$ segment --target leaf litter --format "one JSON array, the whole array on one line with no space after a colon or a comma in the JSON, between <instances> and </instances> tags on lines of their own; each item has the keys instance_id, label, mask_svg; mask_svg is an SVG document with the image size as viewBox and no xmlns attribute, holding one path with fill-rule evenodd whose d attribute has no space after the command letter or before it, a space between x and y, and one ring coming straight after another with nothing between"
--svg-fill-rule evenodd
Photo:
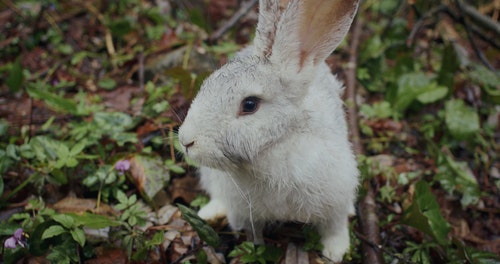
<instances>
[{"instance_id":1,"label":"leaf litter","mask_svg":"<svg viewBox=\"0 0 500 264\"><path fill-rule=\"evenodd\" d=\"M93 225L86 217L98 215L124 221L141 222L143 206L148 207L143 226L128 226L107 222L111 232L97 234L101 240L90 255L79 256L88 263L128 262L130 258L147 262L179 263L185 261L204 263L225 263L228 255L244 241L244 236L236 239L223 221L214 227L215 236L204 224L198 225L183 218L175 203L190 204L200 192L193 171L175 148L170 133L182 120L197 89L207 73L224 63L240 45L249 42L255 25L257 8L253 10L214 46L209 46L205 41L209 33L223 25L237 9L237 1L210 0L207 9L201 1L185 1L184 5L166 2L160 8L148 1L130 0L123 4L90 2L71 4L56 1L54 5L28 2L1 7L0 18L2 27L0 71L0 119L8 124L6 132L0 133L0 169L3 187L0 192L2 219L11 219L4 225L22 224L36 236L36 225L45 222L48 228L58 226L57 215L71 214L82 223ZM452 237L461 241L454 246L470 258L481 256L474 249L500 254L500 202L498 196L500 186L498 150L499 139L498 75L474 62L472 47L460 30L447 20L440 21L436 29L428 26L416 32L413 51L398 44L405 41L416 18L409 17L407 22L385 17L390 5L368 5L360 19L372 33L385 34L384 38L362 35L365 41L358 72L360 81L370 92L360 92L361 115L360 122L367 153L366 162L360 162L364 177L374 179L386 257L391 259L404 252L409 260L426 254L434 261L443 260L438 255L447 250ZM324 263L316 253L303 251L304 238L281 227L269 231L270 243L282 249L281 261L288 263ZM63 233L74 227L69 226L58 235L38 242L54 246L53 252L44 251L42 257L26 255L25 261L47 262L47 258L58 257L58 239L66 238ZM50 145L38 143L40 134L53 137L61 155L66 153L68 157L62 161L37 158L50 153ZM361 262L360 238L353 236L353 249L346 257L347 264ZM500 64L498 52L484 41L478 41L480 47L497 69ZM347 55L343 46L328 61L340 74ZM112 165L126 157L132 165L122 178L112 171ZM365 17L377 12L384 23L393 23L385 31ZM78 139L94 135L96 139L69 155ZM82 185L81 181L105 165L110 165L94 178L94 184ZM235 255L233 263L244 258L258 257L265 250L253 247L255 255ZM125 193L126 200L121 211L116 209L118 191ZM218 236L222 246L206 246L202 240L210 241ZM158 232L163 232L161 244L148 244ZM437 242L439 246L410 248L410 243L423 244ZM15 229L2 229L1 235L10 236ZM442 47L439 41L454 43L448 48ZM483 15L493 17L497 9L493 9ZM187 172L177 173L173 165L178 166ZM148 251L147 256L135 255L142 250ZM407 5L403 12L415 15ZM84 255L89 248L79 245ZM353 218L353 230L360 230ZM424 43L435 43L436 50ZM446 56L440 64L442 50ZM424 11L428 7L416 6Z\"/></svg>"}]
</instances>

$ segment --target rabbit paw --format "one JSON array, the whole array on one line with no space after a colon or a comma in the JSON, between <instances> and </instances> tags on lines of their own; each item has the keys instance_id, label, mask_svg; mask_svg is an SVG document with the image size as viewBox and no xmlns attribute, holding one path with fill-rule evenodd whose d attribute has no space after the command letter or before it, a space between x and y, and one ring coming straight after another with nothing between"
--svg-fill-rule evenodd
<instances>
[{"instance_id":1,"label":"rabbit paw","mask_svg":"<svg viewBox=\"0 0 500 264\"><path fill-rule=\"evenodd\" d=\"M324 248L322 252L324 256L336 263L340 263L342 261L344 253L348 250L350 244L349 237L333 236L328 236L330 237L325 237L322 241Z\"/></svg>"},{"instance_id":2,"label":"rabbit paw","mask_svg":"<svg viewBox=\"0 0 500 264\"><path fill-rule=\"evenodd\" d=\"M223 218L226 216L226 208L224 204L219 200L215 199L212 199L211 201L199 210L198 215L199 216L203 219L209 221L214 221L218 219Z\"/></svg>"}]
</instances>

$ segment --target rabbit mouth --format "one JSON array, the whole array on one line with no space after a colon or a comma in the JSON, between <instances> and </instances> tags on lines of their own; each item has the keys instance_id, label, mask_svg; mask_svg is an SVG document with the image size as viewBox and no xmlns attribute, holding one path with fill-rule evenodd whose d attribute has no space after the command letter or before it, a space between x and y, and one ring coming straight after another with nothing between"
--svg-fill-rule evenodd
<instances>
[{"instance_id":1,"label":"rabbit mouth","mask_svg":"<svg viewBox=\"0 0 500 264\"><path fill-rule=\"evenodd\" d=\"M215 142L204 142L203 146L200 146L200 141L188 148L184 148L185 153L189 158L193 160L200 165L211 168L216 169L228 169L237 167L237 164L242 162L243 160L226 151L227 150L222 150L216 146Z\"/></svg>"}]
</instances>

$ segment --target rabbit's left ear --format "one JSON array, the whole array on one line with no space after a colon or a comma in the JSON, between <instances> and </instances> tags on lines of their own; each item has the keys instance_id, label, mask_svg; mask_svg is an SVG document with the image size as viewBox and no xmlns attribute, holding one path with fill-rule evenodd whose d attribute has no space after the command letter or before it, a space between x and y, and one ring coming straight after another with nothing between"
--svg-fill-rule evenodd
<instances>
[{"instance_id":1,"label":"rabbit's left ear","mask_svg":"<svg viewBox=\"0 0 500 264\"><path fill-rule=\"evenodd\" d=\"M271 61L278 64L288 64L283 66L300 71L307 66L316 66L321 63L331 54L344 38L347 33L354 18L358 5L359 0L292 0L282 15L278 24L270 58Z\"/></svg>"},{"instance_id":2,"label":"rabbit's left ear","mask_svg":"<svg viewBox=\"0 0 500 264\"><path fill-rule=\"evenodd\" d=\"M272 51L272 47L274 43L276 35L276 30L281 16L283 12L289 4L290 0L259 0L259 15L258 22L256 30L256 35L254 40L254 44L256 52L256 55L263 57L269 57Z\"/></svg>"}]
</instances>

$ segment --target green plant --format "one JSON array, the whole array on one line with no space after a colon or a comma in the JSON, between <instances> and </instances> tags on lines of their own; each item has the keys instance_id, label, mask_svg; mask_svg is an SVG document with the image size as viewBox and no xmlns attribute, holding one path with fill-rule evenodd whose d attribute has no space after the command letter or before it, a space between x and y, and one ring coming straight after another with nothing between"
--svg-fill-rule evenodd
<instances>
[{"instance_id":1,"label":"green plant","mask_svg":"<svg viewBox=\"0 0 500 264\"><path fill-rule=\"evenodd\" d=\"M116 198L119 203L114 207L118 210L123 211L119 219L127 223L131 226L142 226L145 224L146 212L142 209L143 205L139 203L135 194L127 197L123 191L118 190L116 193Z\"/></svg>"},{"instance_id":2,"label":"green plant","mask_svg":"<svg viewBox=\"0 0 500 264\"><path fill-rule=\"evenodd\" d=\"M200 238L204 241L209 245L214 247L218 247L221 243L221 239L218 235L213 228L208 225L205 220L201 219L194 210L180 204L178 204L179 209L182 214L182 218L188 222L198 234Z\"/></svg>"},{"instance_id":3,"label":"green plant","mask_svg":"<svg viewBox=\"0 0 500 264\"><path fill-rule=\"evenodd\" d=\"M231 257L237 258L239 262L244 263L259 263L264 264L268 262L276 263L283 253L281 249L276 247L261 245L257 246L250 242L247 241L237 246L230 252L228 256Z\"/></svg>"},{"instance_id":4,"label":"green plant","mask_svg":"<svg viewBox=\"0 0 500 264\"><path fill-rule=\"evenodd\" d=\"M323 246L321 243L321 236L314 227L307 225L303 228L302 232L305 238L304 250L307 251L313 251L311 250L319 251L323 250Z\"/></svg>"}]
</instances>

